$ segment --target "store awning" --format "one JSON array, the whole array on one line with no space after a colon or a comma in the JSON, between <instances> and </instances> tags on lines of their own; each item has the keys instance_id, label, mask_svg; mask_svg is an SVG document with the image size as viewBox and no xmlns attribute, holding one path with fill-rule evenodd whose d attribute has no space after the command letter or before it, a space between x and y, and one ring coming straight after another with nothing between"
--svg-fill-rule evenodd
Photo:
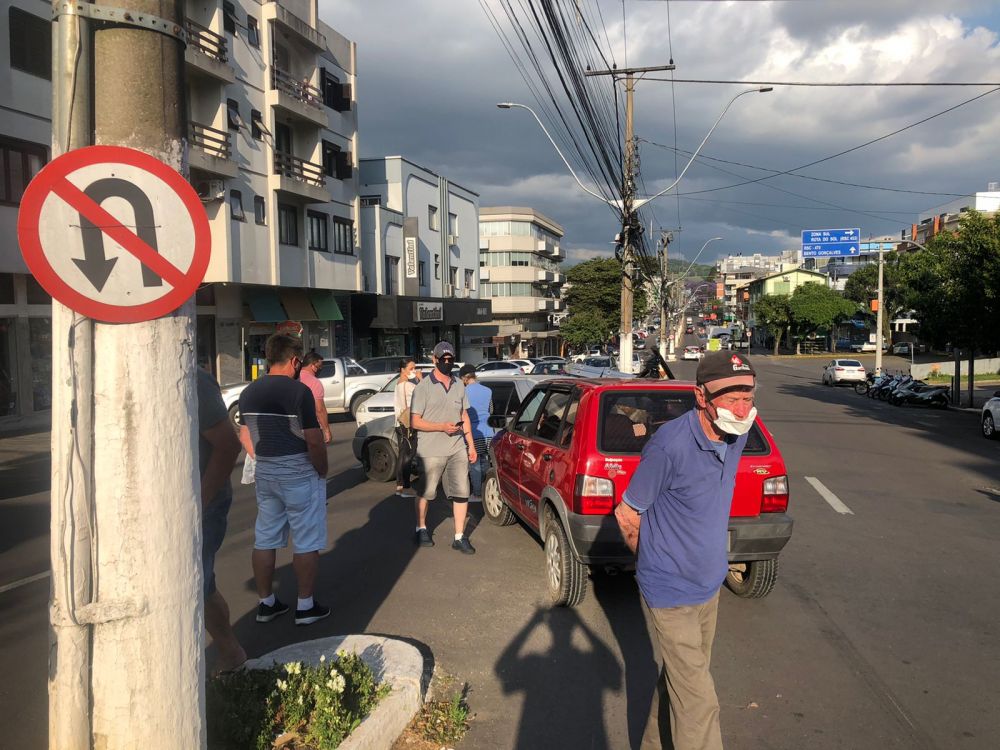
<instances>
[{"instance_id":1,"label":"store awning","mask_svg":"<svg viewBox=\"0 0 1000 750\"><path fill-rule=\"evenodd\" d=\"M277 294L274 289L266 288L243 287L243 296L246 303L249 307L254 321L266 323L275 323L284 321L288 319Z\"/></svg>"},{"instance_id":2,"label":"store awning","mask_svg":"<svg viewBox=\"0 0 1000 750\"><path fill-rule=\"evenodd\" d=\"M343 321L344 317L333 293L329 291L323 290L311 289L309 292L309 300L316 313L318 320L329 321Z\"/></svg>"},{"instance_id":3,"label":"store awning","mask_svg":"<svg viewBox=\"0 0 1000 750\"><path fill-rule=\"evenodd\" d=\"M294 289L282 289L279 294L281 302L287 315L287 320L300 321L312 321L322 319L317 317L317 313L313 306L310 302L304 290Z\"/></svg>"}]
</instances>

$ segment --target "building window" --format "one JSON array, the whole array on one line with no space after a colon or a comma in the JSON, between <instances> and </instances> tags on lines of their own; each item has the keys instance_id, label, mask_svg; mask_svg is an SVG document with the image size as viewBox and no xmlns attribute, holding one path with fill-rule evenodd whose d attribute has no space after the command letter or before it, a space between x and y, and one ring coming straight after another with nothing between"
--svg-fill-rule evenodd
<instances>
[{"instance_id":1,"label":"building window","mask_svg":"<svg viewBox=\"0 0 1000 750\"><path fill-rule=\"evenodd\" d=\"M292 245L298 246L299 242L298 237L297 208L291 205L283 204L278 204L278 211L279 233L279 244Z\"/></svg>"},{"instance_id":2,"label":"building window","mask_svg":"<svg viewBox=\"0 0 1000 750\"><path fill-rule=\"evenodd\" d=\"M237 25L235 4L229 0L223 0L223 23L224 31L228 33L235 34Z\"/></svg>"},{"instance_id":3,"label":"building window","mask_svg":"<svg viewBox=\"0 0 1000 750\"><path fill-rule=\"evenodd\" d=\"M426 265L425 261L418 261L418 286L427 286Z\"/></svg>"},{"instance_id":4,"label":"building window","mask_svg":"<svg viewBox=\"0 0 1000 750\"><path fill-rule=\"evenodd\" d=\"M231 219L238 221L245 221L245 216L243 208L241 192L238 190L230 190L230 197Z\"/></svg>"},{"instance_id":5,"label":"building window","mask_svg":"<svg viewBox=\"0 0 1000 750\"><path fill-rule=\"evenodd\" d=\"M449 270L449 281L451 288L451 294L458 294L458 280L457 282L458 274L457 276L458 269L455 267L451 267Z\"/></svg>"},{"instance_id":6,"label":"building window","mask_svg":"<svg viewBox=\"0 0 1000 750\"><path fill-rule=\"evenodd\" d=\"M334 243L333 249L335 253L346 255L354 255L354 223L352 220L334 216L333 219Z\"/></svg>"},{"instance_id":7,"label":"building window","mask_svg":"<svg viewBox=\"0 0 1000 750\"><path fill-rule=\"evenodd\" d=\"M309 249L320 251L328 252L328 218L326 214L320 212L308 211L307 215Z\"/></svg>"},{"instance_id":8,"label":"building window","mask_svg":"<svg viewBox=\"0 0 1000 750\"><path fill-rule=\"evenodd\" d=\"M261 225L266 225L266 207L265 198L262 196L254 196L254 211L256 224Z\"/></svg>"},{"instance_id":9,"label":"building window","mask_svg":"<svg viewBox=\"0 0 1000 750\"><path fill-rule=\"evenodd\" d=\"M239 112L239 107L238 102L234 99L227 99L227 121L229 130L239 131L243 124Z\"/></svg>"},{"instance_id":10,"label":"building window","mask_svg":"<svg viewBox=\"0 0 1000 750\"><path fill-rule=\"evenodd\" d=\"M385 259L385 282L384 287L386 295L395 295L398 289L398 276L399 258L387 255Z\"/></svg>"},{"instance_id":11,"label":"building window","mask_svg":"<svg viewBox=\"0 0 1000 750\"><path fill-rule=\"evenodd\" d=\"M465 270L465 289L470 290L474 290L474 270Z\"/></svg>"},{"instance_id":12,"label":"building window","mask_svg":"<svg viewBox=\"0 0 1000 750\"><path fill-rule=\"evenodd\" d=\"M0 203L11 205L19 204L26 186L47 161L47 149L39 144L0 138Z\"/></svg>"},{"instance_id":13,"label":"building window","mask_svg":"<svg viewBox=\"0 0 1000 750\"><path fill-rule=\"evenodd\" d=\"M457 214L449 213L448 216L448 233L452 235L458 235L458 218Z\"/></svg>"},{"instance_id":14,"label":"building window","mask_svg":"<svg viewBox=\"0 0 1000 750\"><path fill-rule=\"evenodd\" d=\"M9 35L10 67L47 80L51 80L52 40L52 28L50 20L11 6L9 10Z\"/></svg>"},{"instance_id":15,"label":"building window","mask_svg":"<svg viewBox=\"0 0 1000 750\"><path fill-rule=\"evenodd\" d=\"M434 275L435 279L440 280L441 276L440 275L440 255L435 253L434 258Z\"/></svg>"},{"instance_id":16,"label":"building window","mask_svg":"<svg viewBox=\"0 0 1000 750\"><path fill-rule=\"evenodd\" d=\"M247 18L247 40L250 45L256 48L260 49L260 35L258 22L255 17L248 15Z\"/></svg>"},{"instance_id":17,"label":"building window","mask_svg":"<svg viewBox=\"0 0 1000 750\"><path fill-rule=\"evenodd\" d=\"M343 84L335 75L322 68L320 78L323 102L328 107L340 112L350 111L351 107L352 92L350 84Z\"/></svg>"},{"instance_id":18,"label":"building window","mask_svg":"<svg viewBox=\"0 0 1000 750\"><path fill-rule=\"evenodd\" d=\"M336 145L323 139L322 144L322 162L324 174L330 177L335 177L337 169L337 154L339 154L341 149Z\"/></svg>"},{"instance_id":19,"label":"building window","mask_svg":"<svg viewBox=\"0 0 1000 750\"><path fill-rule=\"evenodd\" d=\"M370 195L366 196L361 196L361 207L370 206L380 206L382 200L380 195Z\"/></svg>"},{"instance_id":20,"label":"building window","mask_svg":"<svg viewBox=\"0 0 1000 750\"><path fill-rule=\"evenodd\" d=\"M434 206L428 206L428 226L431 231L439 231L439 227L438 208Z\"/></svg>"},{"instance_id":21,"label":"building window","mask_svg":"<svg viewBox=\"0 0 1000 750\"><path fill-rule=\"evenodd\" d=\"M251 134L254 140L263 140L264 135L272 135L266 127L263 122L263 117L261 112L257 110L251 110Z\"/></svg>"}]
</instances>

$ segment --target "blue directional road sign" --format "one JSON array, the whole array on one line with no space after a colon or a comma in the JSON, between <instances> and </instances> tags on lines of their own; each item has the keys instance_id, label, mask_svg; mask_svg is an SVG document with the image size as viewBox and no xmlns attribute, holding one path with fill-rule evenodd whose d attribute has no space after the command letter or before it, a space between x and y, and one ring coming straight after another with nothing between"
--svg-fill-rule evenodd
<instances>
[{"instance_id":1,"label":"blue directional road sign","mask_svg":"<svg viewBox=\"0 0 1000 750\"><path fill-rule=\"evenodd\" d=\"M860 254L860 228L847 228L845 229L808 230L803 230L801 234L802 257L836 257L855 256Z\"/></svg>"}]
</instances>

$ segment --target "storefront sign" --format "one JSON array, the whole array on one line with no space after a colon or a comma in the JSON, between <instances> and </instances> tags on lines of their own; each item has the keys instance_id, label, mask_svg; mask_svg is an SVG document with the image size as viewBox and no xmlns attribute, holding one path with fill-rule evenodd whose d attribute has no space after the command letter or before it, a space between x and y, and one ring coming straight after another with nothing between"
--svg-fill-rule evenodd
<instances>
[{"instance_id":1,"label":"storefront sign","mask_svg":"<svg viewBox=\"0 0 1000 750\"><path fill-rule=\"evenodd\" d=\"M406 237L404 240L404 266L405 278L414 279L418 277L418 264L417 241L416 237Z\"/></svg>"},{"instance_id":2,"label":"storefront sign","mask_svg":"<svg viewBox=\"0 0 1000 750\"><path fill-rule=\"evenodd\" d=\"M418 323L426 322L443 321L443 302L414 302L414 321Z\"/></svg>"}]
</instances>

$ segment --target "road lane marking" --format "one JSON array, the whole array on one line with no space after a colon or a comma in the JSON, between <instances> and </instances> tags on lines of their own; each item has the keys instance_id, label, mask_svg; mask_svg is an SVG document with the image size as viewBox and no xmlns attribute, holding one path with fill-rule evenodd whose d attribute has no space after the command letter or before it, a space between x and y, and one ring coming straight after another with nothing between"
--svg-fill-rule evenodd
<instances>
[{"instance_id":1,"label":"road lane marking","mask_svg":"<svg viewBox=\"0 0 1000 750\"><path fill-rule=\"evenodd\" d=\"M813 477L806 476L805 479L830 506L837 512L841 514L853 514L853 511L845 504L819 480Z\"/></svg>"},{"instance_id":2,"label":"road lane marking","mask_svg":"<svg viewBox=\"0 0 1000 750\"><path fill-rule=\"evenodd\" d=\"M46 571L8 584L0 585L0 595L7 592L46 578L47 578L51 575L51 571Z\"/></svg>"}]
</instances>

